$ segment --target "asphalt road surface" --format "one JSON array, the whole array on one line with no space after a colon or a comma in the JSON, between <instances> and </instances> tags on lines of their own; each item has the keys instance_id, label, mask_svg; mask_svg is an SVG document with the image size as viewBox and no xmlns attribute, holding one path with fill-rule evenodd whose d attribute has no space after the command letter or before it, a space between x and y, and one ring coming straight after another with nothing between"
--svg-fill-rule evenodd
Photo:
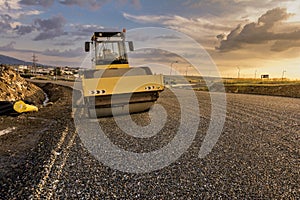
<instances>
[{"instance_id":1,"label":"asphalt road surface","mask_svg":"<svg viewBox=\"0 0 300 200\"><path fill-rule=\"evenodd\" d=\"M127 134L117 124L118 120L111 117L98 119L90 119L86 118L83 110L78 109L73 115L78 122L74 123L70 113L65 113L62 125L53 138L54 131L47 136L47 140L54 140L43 152L44 162L40 163L39 172L35 175L29 173L24 175L36 179L30 187L23 188L19 186L18 193L8 192L7 197L21 197L37 199L185 199L300 199L300 99L292 98L234 94L226 94L226 105L211 104L211 98L207 92L195 92L199 110L193 109L194 104L188 104L194 100L180 102L172 92L164 91L158 103L165 108L158 107L152 114L157 118L150 120L148 113L133 114L130 118L123 116L119 117L120 121L129 124L133 121L140 127L155 126L154 122L159 124L158 133L154 135L149 129L145 128L140 137L135 137ZM114 146L139 156L164 148L175 139L180 139L178 146L172 146L171 157L184 148L183 154L173 161L173 157L166 158L161 154L152 165L157 165L159 169L146 171L151 164L145 159L140 160L142 164L136 168L138 173L134 173L134 156L124 160L122 152L118 155L110 153L105 150L106 146L101 143L93 125L99 126L105 135ZM222 118L214 118L221 121L214 124L222 127L222 131L209 155L199 158L199 152L207 134L213 115L218 116L219 112L226 120L223 128L222 124ZM182 116L198 126L192 127L191 132L196 129L195 137L187 135L176 138L182 124ZM170 162L168 166L160 167L166 160ZM179 95L184 95L184 90L177 90ZM180 109L183 102L186 106L184 110ZM221 94L213 92L212 96ZM166 155L170 151L163 151ZM216 114L211 114L213 109ZM155 121L160 116L161 120ZM71 112L68 108L65 112Z\"/></svg>"}]
</instances>

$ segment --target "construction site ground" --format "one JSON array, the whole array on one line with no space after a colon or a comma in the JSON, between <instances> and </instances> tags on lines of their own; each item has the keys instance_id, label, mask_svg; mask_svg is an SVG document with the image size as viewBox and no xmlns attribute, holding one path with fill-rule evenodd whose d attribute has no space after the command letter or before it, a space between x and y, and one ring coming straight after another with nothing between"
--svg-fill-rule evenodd
<instances>
[{"instance_id":1,"label":"construction site ground","mask_svg":"<svg viewBox=\"0 0 300 200\"><path fill-rule=\"evenodd\" d=\"M39 198L62 199L92 199L96 198L143 199L217 198L232 199L299 199L299 188L300 171L299 167L300 151L300 113L300 99L296 98L279 97L239 94L227 94L227 113L225 125L222 134L212 152L203 159L198 159L198 153L210 121L211 106L208 92L195 91L199 101L199 106L202 110L201 121L195 140L189 149L175 162L164 169L144 174L134 174L122 172L110 168L97 161L87 150L76 133L72 116L72 89L54 84L39 83L38 85L47 93L51 103L45 107L41 107L39 112L8 116L0 116L0 130L8 132L0 136L0 199L18 199ZM132 137L127 136L121 140L121 130L116 130L113 118L103 118L98 120L111 140L128 150L137 151L141 148L153 150L165 145L174 137L174 131L181 120L176 116L179 107L175 96L167 89L162 93L158 103L162 104L167 111L171 120L167 122L168 130L161 135L156 137L156 141L152 143L146 142L137 143ZM141 124L146 123L148 119L147 113L133 114L132 119ZM58 145L63 134L66 141L59 146L58 152L53 152Z\"/></svg>"}]
</instances>

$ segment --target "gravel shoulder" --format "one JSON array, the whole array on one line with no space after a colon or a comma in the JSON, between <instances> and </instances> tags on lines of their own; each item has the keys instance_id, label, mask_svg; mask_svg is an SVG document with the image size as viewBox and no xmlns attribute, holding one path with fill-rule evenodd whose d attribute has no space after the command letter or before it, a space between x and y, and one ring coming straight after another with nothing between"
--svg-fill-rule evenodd
<instances>
[{"instance_id":1,"label":"gravel shoulder","mask_svg":"<svg viewBox=\"0 0 300 200\"><path fill-rule=\"evenodd\" d=\"M0 192L0 199L26 199L33 193L32 186L37 184L40 179L44 164L49 158L51 151L62 131L71 118L71 106L69 103L71 100L71 89L51 84L40 84L41 88L49 95L50 102L53 102L53 105L46 107L40 107L40 111L35 113L26 113L15 116L0 116L0 130L7 130L12 129L10 133L0 136L0 164L0 183L1 187Z\"/></svg>"}]
</instances>

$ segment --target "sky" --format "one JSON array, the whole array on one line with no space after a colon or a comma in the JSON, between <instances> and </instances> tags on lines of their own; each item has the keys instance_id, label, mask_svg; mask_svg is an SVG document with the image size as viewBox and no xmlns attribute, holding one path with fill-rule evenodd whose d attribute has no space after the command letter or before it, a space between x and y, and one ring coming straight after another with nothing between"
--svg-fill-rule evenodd
<instances>
[{"instance_id":1,"label":"sky","mask_svg":"<svg viewBox=\"0 0 300 200\"><path fill-rule=\"evenodd\" d=\"M14 57L27 61L32 60L32 54L36 55L39 63L58 66L80 67L87 55L84 51L84 42L89 40L93 32L108 29L120 30L126 28L131 39L141 47L150 45L152 49L144 49L130 55L134 64L147 63L155 63L159 66L168 66L164 73L169 73L170 65L180 73L194 74L193 66L197 64L202 65L202 74L210 76L212 62L223 77L232 77L251 78L258 77L262 74L269 74L271 78L279 78L284 77L294 79L300 79L300 0L267 0L263 1L251 0L159 0L84 0L0 0L0 54ZM199 55L200 47L207 53L206 57ZM192 40L202 47L188 43ZM195 64L190 62L192 58L199 61ZM178 51L169 52L173 49L180 49L182 54ZM153 30L144 32L144 36L140 30ZM183 35L191 39L183 40ZM161 31L165 29L172 30L167 32ZM154 27L157 29L147 29L147 27ZM157 35L149 38L149 34Z\"/></svg>"}]
</instances>

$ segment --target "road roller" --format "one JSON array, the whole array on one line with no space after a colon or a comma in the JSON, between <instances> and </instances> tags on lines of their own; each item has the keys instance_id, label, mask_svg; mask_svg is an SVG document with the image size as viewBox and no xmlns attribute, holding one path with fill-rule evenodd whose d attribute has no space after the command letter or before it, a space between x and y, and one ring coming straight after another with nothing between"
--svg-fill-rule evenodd
<instances>
[{"instance_id":1,"label":"road roller","mask_svg":"<svg viewBox=\"0 0 300 200\"><path fill-rule=\"evenodd\" d=\"M128 114L147 111L152 107L159 97L160 92L164 90L163 74L153 74L149 67L130 67L128 59L128 51L134 51L133 42L125 39L126 32L125 28L121 31L112 32L110 31L106 31L94 32L89 42L85 42L85 51L91 53L93 66L89 69L84 70L81 74L82 78L82 89L84 104L87 108L90 117L102 117L116 115Z\"/></svg>"}]
</instances>

